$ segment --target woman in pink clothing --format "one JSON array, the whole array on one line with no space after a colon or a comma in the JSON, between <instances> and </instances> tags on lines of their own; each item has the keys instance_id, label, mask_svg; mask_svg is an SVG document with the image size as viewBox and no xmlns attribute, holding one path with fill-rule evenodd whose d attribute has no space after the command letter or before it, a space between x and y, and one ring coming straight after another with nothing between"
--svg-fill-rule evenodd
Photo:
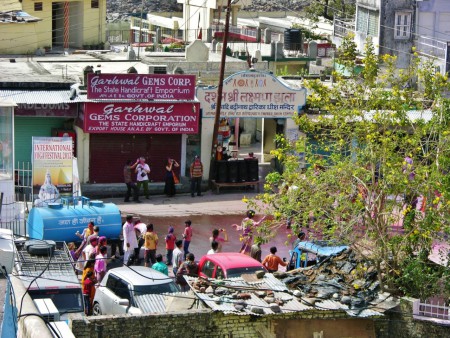
<instances>
[{"instance_id":1,"label":"woman in pink clothing","mask_svg":"<svg viewBox=\"0 0 450 338\"><path fill-rule=\"evenodd\" d=\"M253 233L256 227L260 225L264 220L265 216L260 219L257 223L253 218L255 215L255 210L248 210L246 214L248 216L242 220L241 225L232 225L236 227L236 230L243 230L241 237L242 244L241 248L239 252L247 255L251 255L250 254L251 247L253 243Z\"/></svg>"}]
</instances>

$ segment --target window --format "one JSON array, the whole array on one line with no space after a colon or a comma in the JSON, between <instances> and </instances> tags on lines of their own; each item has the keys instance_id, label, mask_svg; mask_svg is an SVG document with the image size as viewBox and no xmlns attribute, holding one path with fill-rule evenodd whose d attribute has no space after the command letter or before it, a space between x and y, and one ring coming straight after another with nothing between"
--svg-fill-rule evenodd
<instances>
[{"instance_id":1,"label":"window","mask_svg":"<svg viewBox=\"0 0 450 338\"><path fill-rule=\"evenodd\" d=\"M213 262L209 261L206 261L202 269L202 271L207 277L211 278L213 275L214 270L215 266Z\"/></svg>"},{"instance_id":2,"label":"window","mask_svg":"<svg viewBox=\"0 0 450 338\"><path fill-rule=\"evenodd\" d=\"M42 11L43 9L43 3L41 2L37 2L35 3L34 4L34 11Z\"/></svg>"},{"instance_id":3,"label":"window","mask_svg":"<svg viewBox=\"0 0 450 338\"><path fill-rule=\"evenodd\" d=\"M394 38L397 39L409 39L411 35L411 23L412 13L410 12L396 12L395 15L395 33Z\"/></svg>"},{"instance_id":4,"label":"window","mask_svg":"<svg viewBox=\"0 0 450 338\"><path fill-rule=\"evenodd\" d=\"M365 33L370 36L377 36L378 32L379 12L362 7L357 7L357 19L356 28L357 32Z\"/></svg>"},{"instance_id":5,"label":"window","mask_svg":"<svg viewBox=\"0 0 450 338\"><path fill-rule=\"evenodd\" d=\"M91 8L99 8L99 0L91 0Z\"/></svg>"}]
</instances>

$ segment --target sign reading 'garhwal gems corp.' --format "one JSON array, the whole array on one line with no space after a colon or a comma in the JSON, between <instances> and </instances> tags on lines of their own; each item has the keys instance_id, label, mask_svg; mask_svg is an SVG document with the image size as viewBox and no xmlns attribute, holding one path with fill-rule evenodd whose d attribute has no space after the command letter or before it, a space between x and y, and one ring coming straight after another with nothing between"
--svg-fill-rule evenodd
<instances>
[{"instance_id":1,"label":"sign reading 'garhwal gems corp.'","mask_svg":"<svg viewBox=\"0 0 450 338\"><path fill-rule=\"evenodd\" d=\"M306 104L306 88L292 89L288 87L281 82L273 75L266 73L254 71L246 71L237 73L224 80L220 116L223 117L245 117L284 118L291 117L294 112L298 112ZM197 98L203 111L203 117L214 117L215 115L217 100L217 87L197 87Z\"/></svg>"}]
</instances>

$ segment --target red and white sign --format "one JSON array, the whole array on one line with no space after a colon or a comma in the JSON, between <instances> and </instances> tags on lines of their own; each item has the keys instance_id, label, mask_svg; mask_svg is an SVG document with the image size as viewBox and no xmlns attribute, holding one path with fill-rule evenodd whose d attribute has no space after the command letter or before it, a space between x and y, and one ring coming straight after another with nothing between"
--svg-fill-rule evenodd
<instances>
[{"instance_id":1,"label":"red and white sign","mask_svg":"<svg viewBox=\"0 0 450 338\"><path fill-rule=\"evenodd\" d=\"M296 89L289 88L276 77L267 73L255 71L244 71L232 75L223 81L223 87L220 114L221 117L244 117L267 118L288 118L293 116L295 112L299 112L306 103L306 88ZM218 87L198 87L197 92L197 99L200 101L203 112L203 117L214 117L216 110L218 91Z\"/></svg>"},{"instance_id":2,"label":"red and white sign","mask_svg":"<svg viewBox=\"0 0 450 338\"><path fill-rule=\"evenodd\" d=\"M90 133L97 133L146 134L150 133L157 134L194 134L198 133L199 116L199 102L185 103L146 103L124 102L88 102L85 103L84 120L84 131Z\"/></svg>"},{"instance_id":3,"label":"red and white sign","mask_svg":"<svg viewBox=\"0 0 450 338\"><path fill-rule=\"evenodd\" d=\"M193 100L195 96L195 75L165 74L88 74L87 99L109 99L132 100L145 100L149 99L156 100Z\"/></svg>"}]
</instances>

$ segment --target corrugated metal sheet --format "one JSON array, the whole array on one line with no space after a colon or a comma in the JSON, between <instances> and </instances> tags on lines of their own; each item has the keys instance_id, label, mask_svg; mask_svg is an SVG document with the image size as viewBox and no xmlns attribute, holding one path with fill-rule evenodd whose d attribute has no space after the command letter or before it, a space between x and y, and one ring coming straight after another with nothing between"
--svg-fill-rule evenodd
<instances>
[{"instance_id":1,"label":"corrugated metal sheet","mask_svg":"<svg viewBox=\"0 0 450 338\"><path fill-rule=\"evenodd\" d=\"M6 98L10 99L18 104L50 104L65 103L82 102L81 97L77 96L74 100L70 100L70 90L4 90L0 90L0 98Z\"/></svg>"},{"instance_id":2,"label":"corrugated metal sheet","mask_svg":"<svg viewBox=\"0 0 450 338\"><path fill-rule=\"evenodd\" d=\"M185 277L195 294L209 307L214 311L218 311L240 315L256 315L260 316L280 313L272 310L264 298L259 297L255 292L259 290L273 290L273 298L284 301L280 307L281 313L310 311L314 310L329 311L344 311L349 315L355 317L362 317L381 316L382 313L368 308L364 309L349 309L348 306L337 301L329 300L322 300L313 304L309 304L301 299L291 294L291 293L284 283L276 278L271 274L266 274L260 282L246 282L241 278L235 278L227 279L223 285L223 280L219 281L222 287L235 288L244 292L250 294L250 298L245 300L246 307L241 310L237 310L234 305L238 302L242 302L242 300L234 298L232 294L222 296L199 292L191 286L197 279L193 277ZM251 311L251 307L258 307L262 309L265 314L257 314Z\"/></svg>"},{"instance_id":3,"label":"corrugated metal sheet","mask_svg":"<svg viewBox=\"0 0 450 338\"><path fill-rule=\"evenodd\" d=\"M137 296L134 296L135 301L138 308L142 310L143 313L163 313L167 312L167 305L171 300L171 298L176 297L189 297L188 292L177 292L179 293L163 294L149 294Z\"/></svg>"}]
</instances>

